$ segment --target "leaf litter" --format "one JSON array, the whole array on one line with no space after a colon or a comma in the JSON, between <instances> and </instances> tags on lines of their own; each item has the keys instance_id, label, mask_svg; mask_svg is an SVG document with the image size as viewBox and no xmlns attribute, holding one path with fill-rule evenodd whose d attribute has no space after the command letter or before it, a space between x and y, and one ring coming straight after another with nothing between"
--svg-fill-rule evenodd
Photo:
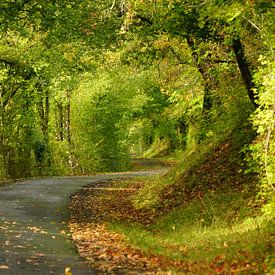
<instances>
[{"instance_id":1,"label":"leaf litter","mask_svg":"<svg viewBox=\"0 0 275 275\"><path fill-rule=\"evenodd\" d=\"M146 225L151 223L155 215L155 211L145 210L137 210L131 205L130 200L131 196L139 186L134 186L131 188L114 188L115 181L108 181L100 184L98 189L95 184L89 185L79 192L71 196L70 204L71 214L69 226L70 226L72 237L75 242L81 256L87 259L92 265L102 272L134 274L138 273L151 274L173 269L177 270L184 267L186 271L189 270L185 263L178 261L169 259L163 256L157 256L148 254L144 255L141 251L130 247L126 239L122 235L109 230L107 226L108 222L116 220L117 221L137 222Z\"/></svg>"}]
</instances>

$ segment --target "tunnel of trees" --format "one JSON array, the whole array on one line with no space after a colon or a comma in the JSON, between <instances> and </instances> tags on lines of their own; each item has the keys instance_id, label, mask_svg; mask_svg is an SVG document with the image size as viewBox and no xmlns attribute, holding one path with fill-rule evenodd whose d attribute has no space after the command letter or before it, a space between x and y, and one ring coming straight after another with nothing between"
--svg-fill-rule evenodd
<instances>
[{"instance_id":1,"label":"tunnel of trees","mask_svg":"<svg viewBox=\"0 0 275 275\"><path fill-rule=\"evenodd\" d=\"M274 6L272 0L258 1L188 0L184 1L170 0L126 0L82 1L2 0L1 4L0 41L0 179L17 178L41 175L85 174L102 171L121 171L129 168L131 155L148 156L173 153L179 157L212 144L214 148L234 131L242 131L244 125L248 125L256 133L246 138L246 156L252 169L261 175L263 188L268 192L272 191L275 178L274 131L275 93L274 64Z\"/></svg>"}]
</instances>

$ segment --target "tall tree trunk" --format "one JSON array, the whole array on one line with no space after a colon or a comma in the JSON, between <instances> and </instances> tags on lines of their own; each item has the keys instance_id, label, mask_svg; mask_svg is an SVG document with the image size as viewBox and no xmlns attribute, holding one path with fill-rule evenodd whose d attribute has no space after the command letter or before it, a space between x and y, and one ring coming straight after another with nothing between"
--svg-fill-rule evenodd
<instances>
[{"instance_id":1,"label":"tall tree trunk","mask_svg":"<svg viewBox=\"0 0 275 275\"><path fill-rule=\"evenodd\" d=\"M49 119L50 106L49 99L49 92L50 91L46 90L45 101L45 110L44 115L45 113L44 121L44 125L43 123L44 129L44 135L46 140L48 141L48 135Z\"/></svg>"},{"instance_id":2,"label":"tall tree trunk","mask_svg":"<svg viewBox=\"0 0 275 275\"><path fill-rule=\"evenodd\" d=\"M203 112L206 112L210 110L213 104L211 94L211 89L209 81L210 81L208 76L199 60L199 57L195 47L195 43L193 39L194 38L188 37L186 38L187 42L187 43L191 51L192 57L195 64L203 79L204 83L204 88L203 107Z\"/></svg>"},{"instance_id":3,"label":"tall tree trunk","mask_svg":"<svg viewBox=\"0 0 275 275\"><path fill-rule=\"evenodd\" d=\"M46 159L48 167L51 167L52 163L51 156L51 152L49 144L49 120L50 108L49 93L48 89L46 89L45 102L45 112L44 131L44 135L46 147L47 158Z\"/></svg>"},{"instance_id":4,"label":"tall tree trunk","mask_svg":"<svg viewBox=\"0 0 275 275\"><path fill-rule=\"evenodd\" d=\"M62 102L60 103L61 102L57 103L58 112L57 119L58 129L60 142L61 141L65 140L64 139L63 133L64 129L63 120L64 122L63 111L63 107Z\"/></svg>"},{"instance_id":5,"label":"tall tree trunk","mask_svg":"<svg viewBox=\"0 0 275 275\"><path fill-rule=\"evenodd\" d=\"M49 92L46 88L45 95L43 95L43 91L44 92L41 88L41 93L39 102L38 106L38 110L41 121L41 129L43 136L44 140L43 142L44 150L43 148L41 159L45 159L45 162L48 167L52 166L51 165L51 155L49 145L49 117L50 109Z\"/></svg>"},{"instance_id":6,"label":"tall tree trunk","mask_svg":"<svg viewBox=\"0 0 275 275\"><path fill-rule=\"evenodd\" d=\"M67 106L67 120L66 122L67 126L66 124L67 132L67 139L70 144L71 142L71 95L69 91L67 93L67 101L68 99Z\"/></svg>"},{"instance_id":7,"label":"tall tree trunk","mask_svg":"<svg viewBox=\"0 0 275 275\"><path fill-rule=\"evenodd\" d=\"M233 45L232 43L233 48L236 58L239 69L249 97L251 101L255 107L258 107L258 105L255 100L256 100L256 97L254 91L255 86L253 82L252 75L247 61L244 53L244 49L242 44L240 38L237 38L233 39Z\"/></svg>"},{"instance_id":8,"label":"tall tree trunk","mask_svg":"<svg viewBox=\"0 0 275 275\"><path fill-rule=\"evenodd\" d=\"M49 118L49 112L50 108L49 97L49 91L46 90L45 92L45 96L42 95L43 91L41 91L41 97L39 101L38 109L41 120L41 128L45 141L48 140L48 136Z\"/></svg>"}]
</instances>

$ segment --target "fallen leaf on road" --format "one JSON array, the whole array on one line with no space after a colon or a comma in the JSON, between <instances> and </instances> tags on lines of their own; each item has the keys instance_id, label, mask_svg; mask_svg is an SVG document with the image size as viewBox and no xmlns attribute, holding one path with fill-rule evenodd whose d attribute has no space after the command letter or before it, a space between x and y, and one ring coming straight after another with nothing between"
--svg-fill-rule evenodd
<instances>
[{"instance_id":1,"label":"fallen leaf on road","mask_svg":"<svg viewBox=\"0 0 275 275\"><path fill-rule=\"evenodd\" d=\"M1 265L0 268L1 269L9 269L9 266L5 265Z\"/></svg>"},{"instance_id":2,"label":"fallen leaf on road","mask_svg":"<svg viewBox=\"0 0 275 275\"><path fill-rule=\"evenodd\" d=\"M65 270L65 275L72 275L72 273L70 267L66 267Z\"/></svg>"},{"instance_id":3,"label":"fallen leaf on road","mask_svg":"<svg viewBox=\"0 0 275 275\"><path fill-rule=\"evenodd\" d=\"M40 257L44 257L46 255L42 253L36 253L35 256Z\"/></svg>"}]
</instances>

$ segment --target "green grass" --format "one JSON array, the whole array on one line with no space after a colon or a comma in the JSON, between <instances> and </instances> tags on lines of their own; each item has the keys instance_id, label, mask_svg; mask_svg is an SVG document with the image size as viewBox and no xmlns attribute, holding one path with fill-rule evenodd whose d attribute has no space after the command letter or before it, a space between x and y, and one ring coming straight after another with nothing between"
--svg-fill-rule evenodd
<instances>
[{"instance_id":1,"label":"green grass","mask_svg":"<svg viewBox=\"0 0 275 275\"><path fill-rule=\"evenodd\" d=\"M134 195L133 202L134 206L138 209L147 208L152 208L158 205L160 196L164 188L172 184L179 179L179 178L183 173L188 171L199 165L204 159L205 161L206 156L210 155L217 146L221 141L217 140L218 141L206 144L202 144L191 150L181 157L179 164L172 168L167 175L163 178L157 178L149 184L147 184Z\"/></svg>"},{"instance_id":2,"label":"green grass","mask_svg":"<svg viewBox=\"0 0 275 275\"><path fill-rule=\"evenodd\" d=\"M156 211L161 211L159 217L155 219L153 224L145 226L140 224L123 221L110 222L109 228L125 236L131 246L150 255L161 255L170 259L189 263L197 266L196 272L231 274L262 274L266 273L273 274L275 270L273 245L274 241L274 205L269 204L269 208L264 208L256 200L258 190L257 185L257 176L249 174L242 174L245 169L244 157L240 152L245 144L249 144L254 137L254 133L248 125L242 125L230 131L220 130L221 134L208 139L185 152L179 164L164 177L145 181L143 186L132 196L132 203L135 208L141 210L150 209Z\"/></svg>"},{"instance_id":3,"label":"green grass","mask_svg":"<svg viewBox=\"0 0 275 275\"><path fill-rule=\"evenodd\" d=\"M275 233L273 228L274 216L266 216L261 213L258 208L253 207L253 194L248 191L239 192L225 191L226 192L211 193L207 194L203 199L198 198L187 204L161 217L152 225L144 227L138 224L129 224L121 222L110 223L110 229L120 233L124 235L132 246L149 254L158 254L176 260L186 261L210 268L211 263L217 264L217 258L228 265L223 268L230 270L230 266L235 265L237 269L244 270L251 272L257 270L262 273L267 268L270 270L274 269L274 264L271 260L272 250L271 252L272 237Z\"/></svg>"},{"instance_id":4,"label":"green grass","mask_svg":"<svg viewBox=\"0 0 275 275\"><path fill-rule=\"evenodd\" d=\"M211 142L207 141L198 145L195 145L182 153L179 157L178 155L179 160L178 164L169 171L169 172L163 179L159 178L146 185L137 193L133 199L133 203L135 207L139 209L144 208L152 208L158 205L160 195L165 187L172 185L185 173L192 169L194 169L202 163L213 151L220 143L227 138L230 132L225 133L227 134L219 135L211 139Z\"/></svg>"},{"instance_id":5,"label":"green grass","mask_svg":"<svg viewBox=\"0 0 275 275\"><path fill-rule=\"evenodd\" d=\"M149 208L157 208L161 202L160 199L162 193L165 188L169 186L173 186L176 182L180 180L182 176L190 171L196 170L205 160L212 155L215 150L224 142L229 141L234 147L235 153L239 154L245 144L249 144L254 137L255 134L248 122L244 120L242 124L236 122L236 125L229 125L223 124L221 125L213 123L208 130L218 132L214 135L209 137L199 144L195 144L184 151L178 156L177 165L171 168L167 175L162 178L157 178L149 184L147 184L136 193L133 199L133 205L138 209ZM186 184L193 185L197 184L197 178L188 178L188 182Z\"/></svg>"}]
</instances>

